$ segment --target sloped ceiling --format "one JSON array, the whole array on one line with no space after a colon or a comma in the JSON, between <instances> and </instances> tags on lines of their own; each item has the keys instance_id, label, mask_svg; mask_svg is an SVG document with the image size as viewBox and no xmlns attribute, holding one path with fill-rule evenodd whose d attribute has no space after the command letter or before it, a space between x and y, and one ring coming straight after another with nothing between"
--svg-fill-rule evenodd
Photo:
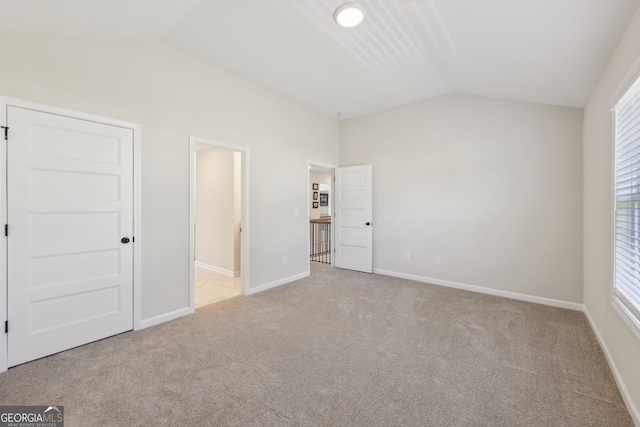
<instances>
[{"instance_id":1,"label":"sloped ceiling","mask_svg":"<svg viewBox=\"0 0 640 427\"><path fill-rule=\"evenodd\" d=\"M334 0L0 0L0 31L74 35L160 42L189 53L306 106L333 117L347 111L346 119L450 93L462 93L572 107L584 106L640 0L357 0L366 13L361 27L341 28L332 19L333 11L346 1Z\"/></svg>"}]
</instances>

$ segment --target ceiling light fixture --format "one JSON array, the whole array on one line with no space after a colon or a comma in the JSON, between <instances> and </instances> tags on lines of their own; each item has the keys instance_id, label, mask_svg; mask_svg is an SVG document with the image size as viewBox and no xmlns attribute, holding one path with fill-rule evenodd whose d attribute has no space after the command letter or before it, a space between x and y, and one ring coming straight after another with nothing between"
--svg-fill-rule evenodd
<instances>
[{"instance_id":1,"label":"ceiling light fixture","mask_svg":"<svg viewBox=\"0 0 640 427\"><path fill-rule=\"evenodd\" d=\"M342 26L347 28L354 27L360 24L364 18L364 14L362 9L359 5L352 3L344 4L336 9L333 16L336 23Z\"/></svg>"}]
</instances>

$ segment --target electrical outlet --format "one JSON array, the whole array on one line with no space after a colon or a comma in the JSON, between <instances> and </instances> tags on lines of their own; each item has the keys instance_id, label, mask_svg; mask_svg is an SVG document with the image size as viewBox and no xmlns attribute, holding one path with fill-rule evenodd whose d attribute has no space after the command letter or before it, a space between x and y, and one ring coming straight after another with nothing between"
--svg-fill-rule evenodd
<instances>
[{"instance_id":1,"label":"electrical outlet","mask_svg":"<svg viewBox=\"0 0 640 427\"><path fill-rule=\"evenodd\" d=\"M282 263L283 265L287 264L287 257L285 254L282 258Z\"/></svg>"},{"instance_id":2,"label":"electrical outlet","mask_svg":"<svg viewBox=\"0 0 640 427\"><path fill-rule=\"evenodd\" d=\"M405 252L404 257L405 260L408 261L410 260L410 254L409 252Z\"/></svg>"},{"instance_id":3,"label":"electrical outlet","mask_svg":"<svg viewBox=\"0 0 640 427\"><path fill-rule=\"evenodd\" d=\"M435 259L435 263L439 265L442 264L441 256L436 256Z\"/></svg>"},{"instance_id":4,"label":"electrical outlet","mask_svg":"<svg viewBox=\"0 0 640 427\"><path fill-rule=\"evenodd\" d=\"M300 209L298 208L294 208L293 212L293 216L295 217L300 216Z\"/></svg>"}]
</instances>

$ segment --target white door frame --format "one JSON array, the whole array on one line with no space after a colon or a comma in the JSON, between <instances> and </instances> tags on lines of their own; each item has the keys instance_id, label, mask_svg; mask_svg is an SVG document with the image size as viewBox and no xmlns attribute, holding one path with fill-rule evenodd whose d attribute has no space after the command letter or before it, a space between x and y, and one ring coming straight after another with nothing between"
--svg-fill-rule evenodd
<instances>
[{"instance_id":1,"label":"white door frame","mask_svg":"<svg viewBox=\"0 0 640 427\"><path fill-rule=\"evenodd\" d=\"M312 166L326 169L331 171L331 189L330 196L331 202L330 204L331 208L334 212L329 212L332 218L331 235L331 240L332 244L331 251L331 265L334 266L334 251L333 242L335 241L334 236L334 230L333 223L335 209L334 199L335 185L334 177L335 170L338 166L337 165L329 164L313 161L307 161L307 168L307 221L309 221L311 212L311 207L309 202L311 199L310 195L312 194L310 175L309 171ZM311 244L311 239L309 229L309 225L307 225L307 248L310 252ZM307 274L311 274L311 268L310 253L307 254Z\"/></svg>"},{"instance_id":2,"label":"white door frame","mask_svg":"<svg viewBox=\"0 0 640 427\"><path fill-rule=\"evenodd\" d=\"M133 330L141 329L141 220L140 185L141 181L140 166L141 126L138 124L70 110L8 97L0 96L0 126L6 126L7 107L11 106L48 113L130 129L133 131L133 182L133 204L134 232L135 240L133 250ZM4 323L7 319L7 257L7 237L1 232L3 241L0 245L0 294L0 318L2 325L0 344L0 373L8 370L8 335L4 333ZM4 132L0 132L1 145L0 156L0 227L7 223L7 187L6 178L7 142L4 138Z\"/></svg>"},{"instance_id":3,"label":"white door frame","mask_svg":"<svg viewBox=\"0 0 640 427\"><path fill-rule=\"evenodd\" d=\"M226 149L241 153L242 184L241 187L241 225L242 229L241 236L241 268L242 294L247 296L250 286L250 266L249 261L250 255L249 244L250 238L249 215L250 149L247 147L216 141L192 135L190 138L190 150L189 185L190 191L189 214L189 293L190 314L195 312L195 289L194 276L195 244L194 235L195 213L194 205L195 201L195 165L194 161L195 149L196 144L204 144L213 147Z\"/></svg>"}]
</instances>

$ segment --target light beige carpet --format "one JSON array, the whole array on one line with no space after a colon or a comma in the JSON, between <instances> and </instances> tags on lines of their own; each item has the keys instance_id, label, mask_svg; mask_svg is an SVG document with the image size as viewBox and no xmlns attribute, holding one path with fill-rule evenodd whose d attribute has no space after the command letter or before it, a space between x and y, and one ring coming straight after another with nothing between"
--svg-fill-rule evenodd
<instances>
[{"instance_id":1,"label":"light beige carpet","mask_svg":"<svg viewBox=\"0 0 640 427\"><path fill-rule=\"evenodd\" d=\"M123 334L10 369L0 376L0 403L20 405L64 405L68 426L501 426L632 426L632 421L622 401L603 354L582 313L381 276L351 272L314 264L312 277L249 297L236 297L200 309L193 315L138 332Z\"/></svg>"}]
</instances>

